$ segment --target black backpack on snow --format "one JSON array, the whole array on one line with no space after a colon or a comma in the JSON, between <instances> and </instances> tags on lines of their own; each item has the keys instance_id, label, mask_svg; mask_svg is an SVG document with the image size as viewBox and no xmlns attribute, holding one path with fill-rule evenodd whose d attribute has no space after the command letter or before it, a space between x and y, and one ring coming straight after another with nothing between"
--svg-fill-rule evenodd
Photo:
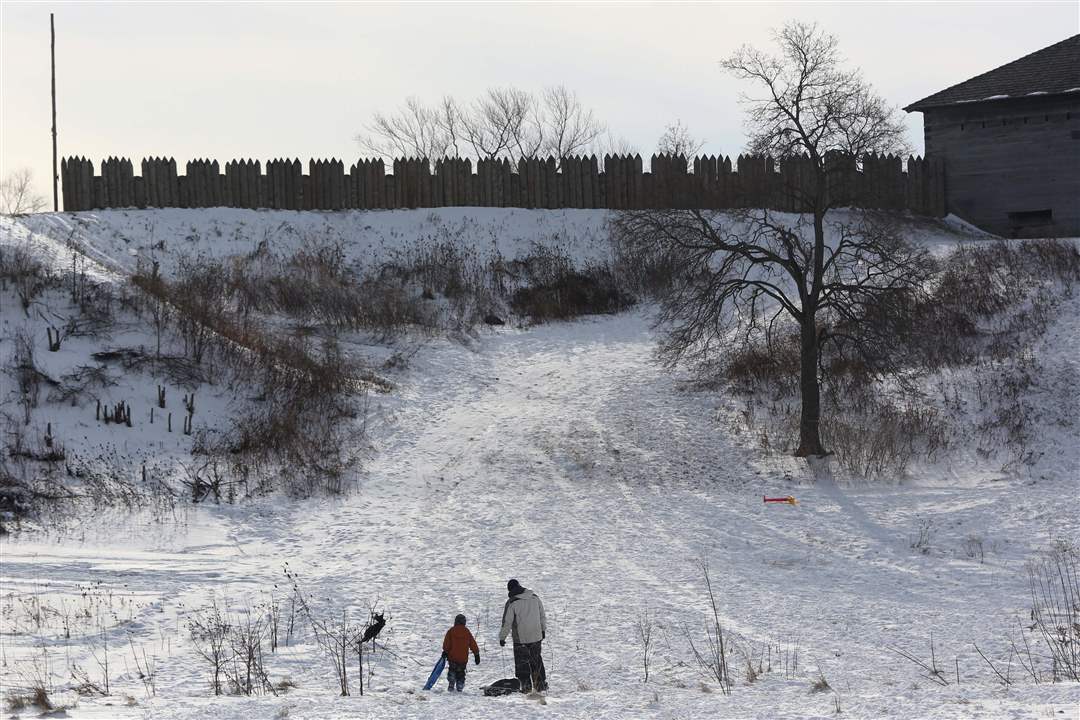
<instances>
[{"instance_id":1,"label":"black backpack on snow","mask_svg":"<svg viewBox=\"0 0 1080 720\"><path fill-rule=\"evenodd\" d=\"M520 692L520 681L514 677L510 679L500 679L483 688L484 696L502 696Z\"/></svg>"}]
</instances>

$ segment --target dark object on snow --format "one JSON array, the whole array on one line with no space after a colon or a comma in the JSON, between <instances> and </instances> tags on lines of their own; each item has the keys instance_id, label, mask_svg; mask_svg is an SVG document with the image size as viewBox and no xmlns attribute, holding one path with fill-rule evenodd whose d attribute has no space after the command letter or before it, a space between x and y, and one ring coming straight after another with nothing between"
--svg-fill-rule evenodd
<instances>
[{"instance_id":1,"label":"dark object on snow","mask_svg":"<svg viewBox=\"0 0 1080 720\"><path fill-rule=\"evenodd\" d=\"M507 589L508 593L513 594L519 594L522 589L523 589L518 580L514 579L510 579L507 584Z\"/></svg>"},{"instance_id":2,"label":"dark object on snow","mask_svg":"<svg viewBox=\"0 0 1080 720\"><path fill-rule=\"evenodd\" d=\"M373 614L372 617L374 622L373 622L366 627L361 643L376 639L386 624L384 614Z\"/></svg>"},{"instance_id":3,"label":"dark object on snow","mask_svg":"<svg viewBox=\"0 0 1080 720\"><path fill-rule=\"evenodd\" d=\"M467 619L464 614L458 614L455 618L454 625L467 625Z\"/></svg>"},{"instance_id":4,"label":"dark object on snow","mask_svg":"<svg viewBox=\"0 0 1080 720\"><path fill-rule=\"evenodd\" d=\"M483 690L485 696L504 696L520 692L520 682L515 678L509 679L500 679L489 685L484 687Z\"/></svg>"},{"instance_id":5,"label":"dark object on snow","mask_svg":"<svg viewBox=\"0 0 1080 720\"><path fill-rule=\"evenodd\" d=\"M497 316L492 314L489 314L484 317L484 322L489 325L496 326L501 326L505 325L505 321Z\"/></svg>"}]
</instances>

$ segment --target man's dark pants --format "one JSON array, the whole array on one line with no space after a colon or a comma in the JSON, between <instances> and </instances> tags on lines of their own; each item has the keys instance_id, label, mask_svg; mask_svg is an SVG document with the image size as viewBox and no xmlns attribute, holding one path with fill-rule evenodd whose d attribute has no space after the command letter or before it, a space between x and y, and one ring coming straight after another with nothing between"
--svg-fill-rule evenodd
<instances>
[{"instance_id":1,"label":"man's dark pants","mask_svg":"<svg viewBox=\"0 0 1080 720\"><path fill-rule=\"evenodd\" d=\"M522 692L531 692L535 679L536 690L543 691L547 689L546 672L541 654L541 640L533 643L521 644L514 643L515 676L520 680Z\"/></svg>"}]
</instances>

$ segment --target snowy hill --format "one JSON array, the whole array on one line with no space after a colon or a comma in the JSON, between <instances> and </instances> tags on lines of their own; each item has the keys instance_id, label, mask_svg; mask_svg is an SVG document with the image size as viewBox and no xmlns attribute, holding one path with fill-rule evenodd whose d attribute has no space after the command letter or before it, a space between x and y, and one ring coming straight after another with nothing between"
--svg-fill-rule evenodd
<instances>
[{"instance_id":1,"label":"snowy hill","mask_svg":"<svg viewBox=\"0 0 1080 720\"><path fill-rule=\"evenodd\" d=\"M1077 683L1033 683L1016 651L1032 603L1025 563L1080 540L1080 512L1074 502L1080 465L1076 391L1080 370L1080 296L1064 297L1029 352L1044 374L1029 392L1040 413L1032 463L1006 466L996 456L961 450L916 464L905 476L867 482L760 449L733 398L692 388L654 362L650 307L535 326L444 324L462 315L436 290L443 321L389 338L363 328L341 334L342 351L372 373L338 436L349 458L347 492L296 499L277 489L230 504L170 497L162 490L33 523L0 539L3 560L0 612L4 689L42 685L70 717L129 718L544 717L836 717L1070 717L1080 703ZM76 249L77 277L116 288L108 331L70 335L51 353L45 335L70 306L63 281L24 310L14 285L0 293L5 362L20 337L30 338L43 379L40 399L24 425L18 372L5 372L0 388L9 439L19 426L33 454L62 446L69 459L57 462L139 485L148 475L181 483L198 461L194 446L260 406L255 382L235 373L187 381L148 361L93 360L94 353L155 346L150 312L122 294L125 276L156 263L166 277L176 276L185 257L243 258L264 253L283 257L328 238L356 273L405 257L422 245L446 238L509 263L554 247L577 268L609 261L604 212L455 209L404 212L122 211L0 219L0 247L25 250L66 276ZM544 647L551 687L544 707L525 697L483 698L477 688L512 673L511 653L495 642L508 577L516 577L543 597L551 624ZM260 663L270 684L255 696L214 696L191 629L213 605L236 626L267 621ZM374 654L364 653L365 696L341 697L332 666L299 607L286 568L322 622L365 621L371 606L386 611L389 622ZM457 612L464 612L480 643L482 664L470 667L464 696L419 691ZM728 696L696 664L689 641L703 645L712 611L700 566L707 562L735 682ZM943 224L918 222L907 231L942 254L972 235ZM124 399L139 417L129 429L94 420L97 398L107 407ZM108 377L70 397L48 399L85 365ZM640 626L648 615L653 641L649 680L644 682ZM295 320L266 311L267 333L285 333ZM148 423L159 383L167 387L167 407ZM896 651L931 662L931 641L938 680ZM798 505L763 505L761 495L798 497ZM1005 687L979 651L1012 680ZM191 416L196 432L183 435L180 416ZM161 414L172 411L175 428L163 429ZM190 392L196 397L190 414L180 400ZM170 332L166 356L182 342Z\"/></svg>"}]
</instances>

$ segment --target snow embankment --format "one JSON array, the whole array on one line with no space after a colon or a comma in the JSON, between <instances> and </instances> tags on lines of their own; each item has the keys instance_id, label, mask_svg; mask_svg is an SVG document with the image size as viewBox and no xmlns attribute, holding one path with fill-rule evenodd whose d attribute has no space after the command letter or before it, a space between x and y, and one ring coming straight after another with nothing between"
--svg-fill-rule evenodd
<instances>
[{"instance_id":1,"label":"snow embankment","mask_svg":"<svg viewBox=\"0 0 1080 720\"><path fill-rule=\"evenodd\" d=\"M348 263L361 267L383 261L419 243L456 242L483 254L496 253L509 260L525 255L536 245L564 250L576 263L607 259L610 255L606 223L609 211L587 210L541 210L485 208L446 208L415 210L317 212L217 208L209 209L114 210L27 216L15 222L4 218L4 233L23 232L62 247L69 242L103 265L119 270L133 271L140 262L147 266L158 260L166 274L174 268L178 257L204 254L218 259L267 251L285 254L313 241L341 243Z\"/></svg>"}]
</instances>

